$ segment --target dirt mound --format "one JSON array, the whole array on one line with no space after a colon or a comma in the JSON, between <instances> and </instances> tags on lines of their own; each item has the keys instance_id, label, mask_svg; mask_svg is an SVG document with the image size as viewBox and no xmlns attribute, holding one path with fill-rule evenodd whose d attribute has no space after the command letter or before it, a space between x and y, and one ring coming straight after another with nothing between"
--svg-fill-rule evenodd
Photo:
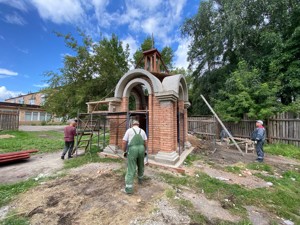
<instances>
[{"instance_id":1,"label":"dirt mound","mask_svg":"<svg viewBox=\"0 0 300 225\"><path fill-rule=\"evenodd\" d=\"M4 134L5 135L0 135L0 139L14 138L16 137L14 135Z\"/></svg>"},{"instance_id":2,"label":"dirt mound","mask_svg":"<svg viewBox=\"0 0 300 225\"><path fill-rule=\"evenodd\" d=\"M127 195L120 190L124 188L124 176L117 173L112 170L108 170L100 174L95 171L90 173L76 174L71 174L65 177L56 179L31 190L19 198L15 205L16 210L31 218L30 224L62 224L66 225L71 224L129 224L133 219L147 214L152 210L154 201L164 193L164 187L160 184L153 180L148 179L141 185L135 184L135 194L131 195Z\"/></svg>"}]
</instances>

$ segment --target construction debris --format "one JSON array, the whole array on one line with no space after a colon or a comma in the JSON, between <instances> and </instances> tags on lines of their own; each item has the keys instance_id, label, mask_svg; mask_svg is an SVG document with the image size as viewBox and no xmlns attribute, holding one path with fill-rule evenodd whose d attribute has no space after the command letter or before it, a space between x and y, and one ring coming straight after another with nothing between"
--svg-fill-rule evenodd
<instances>
[{"instance_id":1,"label":"construction debris","mask_svg":"<svg viewBox=\"0 0 300 225\"><path fill-rule=\"evenodd\" d=\"M16 161L22 160L30 158L30 153L34 153L39 151L33 149L33 150L29 150L17 152L7 153L0 154L0 164L5 163Z\"/></svg>"}]
</instances>

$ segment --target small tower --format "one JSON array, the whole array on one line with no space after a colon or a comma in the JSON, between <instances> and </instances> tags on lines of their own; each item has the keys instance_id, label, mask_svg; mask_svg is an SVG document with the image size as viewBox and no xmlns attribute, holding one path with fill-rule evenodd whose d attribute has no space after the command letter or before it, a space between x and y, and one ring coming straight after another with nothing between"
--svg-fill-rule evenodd
<instances>
[{"instance_id":1,"label":"small tower","mask_svg":"<svg viewBox=\"0 0 300 225\"><path fill-rule=\"evenodd\" d=\"M169 72L167 68L162 59L161 55L157 49L155 48L153 48L149 50L143 52L143 56L136 66L136 69L143 59L144 63L144 69L152 73L158 73L169 74Z\"/></svg>"}]
</instances>

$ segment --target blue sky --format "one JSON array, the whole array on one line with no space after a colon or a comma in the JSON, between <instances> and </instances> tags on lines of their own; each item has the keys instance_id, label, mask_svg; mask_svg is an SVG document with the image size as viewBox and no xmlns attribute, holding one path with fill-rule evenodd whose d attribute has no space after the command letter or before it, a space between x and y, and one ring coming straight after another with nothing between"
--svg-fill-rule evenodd
<instances>
[{"instance_id":1,"label":"blue sky","mask_svg":"<svg viewBox=\"0 0 300 225\"><path fill-rule=\"evenodd\" d=\"M180 27L185 19L193 16L197 12L200 0L0 0L0 102L7 98L38 91L46 85L44 74L47 71L56 71L63 66L63 55L74 53L65 46L63 39L56 36L53 31L72 34L80 40L76 28L82 29L96 41L103 37L110 37L113 32L117 35L124 45L128 43L130 47L131 55L138 49L145 38L153 33L155 40L155 47L161 49L165 46L171 46L175 54L173 65L179 67L187 67L186 55L188 48L189 40L181 36Z\"/></svg>"}]
</instances>

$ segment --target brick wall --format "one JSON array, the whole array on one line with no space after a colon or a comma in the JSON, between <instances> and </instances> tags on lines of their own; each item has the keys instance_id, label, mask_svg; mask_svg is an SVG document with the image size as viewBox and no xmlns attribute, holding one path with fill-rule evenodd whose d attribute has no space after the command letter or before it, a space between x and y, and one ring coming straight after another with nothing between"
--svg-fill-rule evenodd
<instances>
[{"instance_id":1,"label":"brick wall","mask_svg":"<svg viewBox=\"0 0 300 225\"><path fill-rule=\"evenodd\" d=\"M43 99L44 94L42 93L30 93L32 94L24 95L18 97L7 99L4 101L6 102L22 104L41 105L43 104L44 98Z\"/></svg>"}]
</instances>

